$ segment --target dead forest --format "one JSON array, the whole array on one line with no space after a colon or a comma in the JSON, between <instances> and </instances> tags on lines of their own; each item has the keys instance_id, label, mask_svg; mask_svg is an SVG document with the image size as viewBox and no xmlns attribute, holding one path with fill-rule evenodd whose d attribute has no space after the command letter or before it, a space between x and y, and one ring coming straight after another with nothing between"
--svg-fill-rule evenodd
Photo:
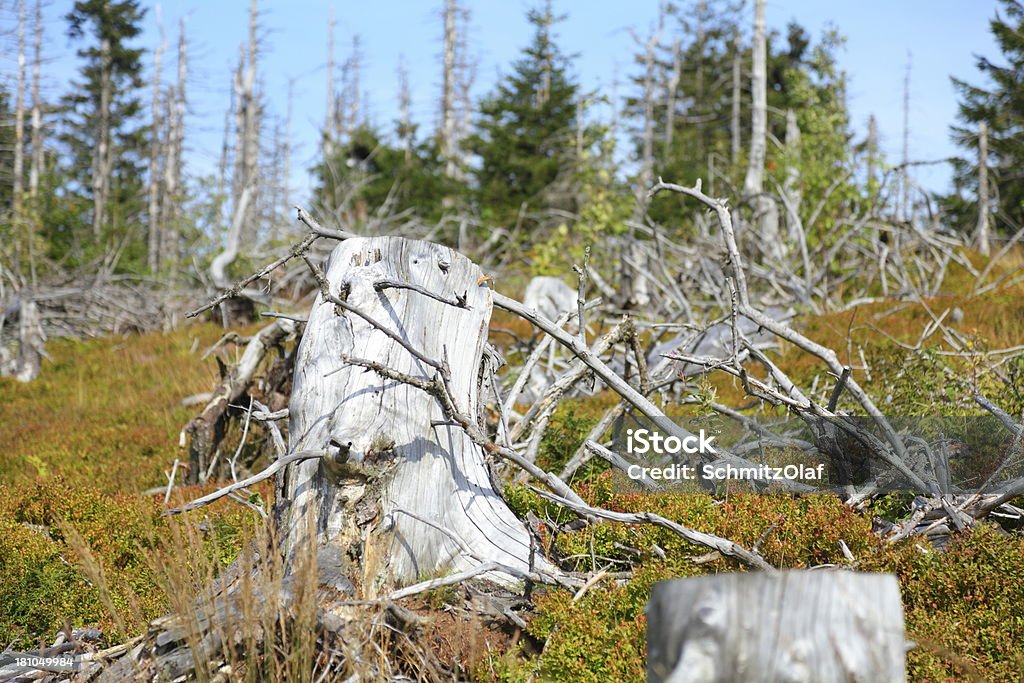
<instances>
[{"instance_id":1,"label":"dead forest","mask_svg":"<svg viewBox=\"0 0 1024 683\"><path fill-rule=\"evenodd\" d=\"M373 113L366 82L374 45L339 41L343 7L326 12L325 113L265 86L274 48L262 3L252 0L234 71L215 76L230 90L215 118L192 109L196 48L184 18L171 41L159 9L134 0L58 1L61 23L41 0L0 2L4 57L13 65L0 92L0 681L906 681L1015 680L1024 668L1019 601L1024 598L1024 180L1024 4L1001 0L983 8L999 50L950 74L960 113L948 126L958 157L911 157L910 68L906 72L902 131L880 131L873 115L863 131L850 113L840 27L814 35L794 18L781 31L766 0L666 1L626 30L633 45L611 89L584 86L558 36L578 8L543 1L529 10L520 54L492 86L480 87L472 2L438 1L430 39L439 50L430 124L417 118L408 66L400 64L394 121ZM55 96L45 73L57 33L77 51L77 79ZM310 115L319 121L308 192L294 181L301 159L292 132ZM192 129L223 128L213 165L199 163ZM948 168L951 188L936 191L914 181L923 166ZM902 159L886 156L880 137L902 139Z\"/></svg>"}]
</instances>

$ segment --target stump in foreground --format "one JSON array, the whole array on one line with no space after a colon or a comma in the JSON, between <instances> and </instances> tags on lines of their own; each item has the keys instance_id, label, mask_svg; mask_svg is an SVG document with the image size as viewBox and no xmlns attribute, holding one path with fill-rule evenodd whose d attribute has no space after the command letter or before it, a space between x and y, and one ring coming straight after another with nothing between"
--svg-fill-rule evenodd
<instances>
[{"instance_id":1,"label":"stump in foreground","mask_svg":"<svg viewBox=\"0 0 1024 683\"><path fill-rule=\"evenodd\" d=\"M330 296L320 295L313 307L298 350L290 410L289 451L326 450L330 456L290 465L279 493L279 526L289 555L314 543L322 582L346 594L372 597L391 587L491 562L523 572L530 570L531 542L527 531L494 490L482 448L446 417L437 399L421 389L367 368L368 362L410 377L430 379L440 372L433 362L450 368L450 392L460 413L477 417L482 382L490 376L483 365L492 298L483 272L464 255L436 244L393 237L348 239L337 246L329 261L325 280ZM493 571L487 577L511 582L509 575ZM313 538L306 532L312 518Z\"/></svg>"},{"instance_id":2,"label":"stump in foreground","mask_svg":"<svg viewBox=\"0 0 1024 683\"><path fill-rule=\"evenodd\" d=\"M852 682L877 683L905 681L904 625L898 583L894 575L838 571L789 571L781 573L737 573L667 581L655 585L646 609L648 629L648 682L655 683L803 682L826 683Z\"/></svg>"}]
</instances>

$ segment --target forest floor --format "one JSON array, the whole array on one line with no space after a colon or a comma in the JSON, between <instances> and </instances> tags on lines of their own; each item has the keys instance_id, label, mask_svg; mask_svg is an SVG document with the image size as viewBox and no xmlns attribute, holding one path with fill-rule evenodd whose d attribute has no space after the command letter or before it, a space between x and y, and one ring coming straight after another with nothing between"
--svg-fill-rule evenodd
<instances>
[{"instance_id":1,"label":"forest floor","mask_svg":"<svg viewBox=\"0 0 1024 683\"><path fill-rule=\"evenodd\" d=\"M224 332L211 324L192 324L171 332L50 343L40 378L27 386L0 378L0 643L49 644L63 627L98 627L112 644L133 637L176 602L176 594L200 587L209 574L232 563L261 521L250 509L227 499L181 518L163 518L164 494L145 492L166 485L174 460L187 460L187 451L179 447L179 432L199 408L181 406L182 398L211 390L219 377L215 359L200 357ZM897 573L902 587L908 638L917 644L908 656L910 680L1017 680L1024 666L1024 538L986 523L958 535L941 551L918 539L885 545L872 530L872 516L894 519L906 515L908 500L900 495L882 499L867 514L855 513L833 496L736 495L717 501L705 495L645 495L616 493L607 474L592 466L579 472L574 484L586 501L616 510L647 510L760 550L766 560L780 567L836 566ZM464 599L456 588L422 598L413 607L438 617L425 636L441 655L481 680L524 680L536 673L544 680L621 681L644 679L644 608L651 584L666 578L736 570L738 566L655 528L603 524L550 536L550 548L571 569L633 570L629 582L602 581L577 600L567 591L551 589L536 594L525 632L504 635L459 624L443 606ZM906 409L968 409L935 364L958 363L957 372L970 375L971 360L908 353L897 342L914 345L933 312L958 308L959 329L979 352L1016 346L1024 340L1024 284L971 296L967 273L951 268L945 294L922 303L879 301L838 313L801 317L796 323L810 336L847 354L855 367L862 356L872 371L865 388ZM542 466L558 468L573 452L611 398L567 401L555 416L541 452ZM517 514L533 512L552 530L569 517L522 487L509 485L504 494ZM1014 416L1024 411L1024 381L995 398ZM788 372L804 380L821 371L801 358L782 356ZM170 504L182 503L216 487L174 486ZM715 387L719 395L741 396L740 387L726 381ZM924 343L938 353L944 349L939 340ZM262 486L254 495L269 498L270 486ZM1020 268L1018 260L1006 263L1006 273ZM1006 370L1023 378L1024 365ZM238 444L238 434L229 434L226 444ZM511 325L496 314L495 325Z\"/></svg>"}]
</instances>

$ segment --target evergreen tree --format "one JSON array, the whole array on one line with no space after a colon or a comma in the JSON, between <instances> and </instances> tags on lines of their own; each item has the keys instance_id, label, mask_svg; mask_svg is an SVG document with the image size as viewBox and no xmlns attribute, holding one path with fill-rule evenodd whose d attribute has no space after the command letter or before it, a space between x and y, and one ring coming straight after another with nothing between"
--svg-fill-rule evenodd
<instances>
[{"instance_id":1,"label":"evergreen tree","mask_svg":"<svg viewBox=\"0 0 1024 683\"><path fill-rule=\"evenodd\" d=\"M573 209L572 193L565 190L565 182L572 177L576 128L578 85L569 74L570 60L559 51L552 30L554 24L565 17L554 17L549 2L542 11L531 10L527 16L534 29L533 40L513 67L513 73L481 102L477 133L470 140L470 147L479 159L475 172L478 202L485 221L508 225L514 222L523 204L533 209L553 207Z\"/></svg>"},{"instance_id":2,"label":"evergreen tree","mask_svg":"<svg viewBox=\"0 0 1024 683\"><path fill-rule=\"evenodd\" d=\"M80 80L64 98L65 126L60 138L67 151L67 162L61 170L65 174L75 210L60 212L58 224L46 222L55 256L78 262L94 257L114 244L122 249L121 267L136 267L145 260L145 242L142 224L144 164L147 132L137 121L142 108L138 93L142 85L142 49L130 47L129 42L141 33L140 24L145 14L137 0L78 0L67 15L69 39L87 43L76 53L83 62Z\"/></svg>"},{"instance_id":3,"label":"evergreen tree","mask_svg":"<svg viewBox=\"0 0 1024 683\"><path fill-rule=\"evenodd\" d=\"M688 7L667 6L657 54L653 112L653 176L688 183L701 177L707 186L719 190L737 179L730 157L732 138L732 75L734 58L738 58L742 66L741 126L749 140L749 49L740 43L741 4L733 0L699 1ZM642 163L645 107L643 100L646 55L642 53L634 58L640 71L633 79L636 96L626 98L625 111L631 121L633 158ZM674 202L659 202L650 207L652 217L659 222L671 223L680 214ZM676 16L677 22L667 21Z\"/></svg>"},{"instance_id":4,"label":"evergreen tree","mask_svg":"<svg viewBox=\"0 0 1024 683\"><path fill-rule=\"evenodd\" d=\"M327 213L343 213L345 222L359 223L380 210L393 214L405 212L430 221L439 220L444 208L444 198L457 195L461 189L456 181L445 176L443 162L434 142L416 144L412 142L407 149L389 144L370 124L363 124L354 129L345 141L331 145L329 156L313 169L317 180L313 196L319 208Z\"/></svg>"},{"instance_id":5,"label":"evergreen tree","mask_svg":"<svg viewBox=\"0 0 1024 683\"><path fill-rule=\"evenodd\" d=\"M812 243L824 238L835 237L835 221L850 211L850 202L857 194L855 183L846 172L852 163L846 74L838 68L836 54L844 40L836 31L827 31L815 45L803 28L791 21L787 31L786 48L769 52L768 104L771 111L793 112L799 133L799 143L794 146L787 144L786 116L769 116L769 130L774 137L783 142L782 148L771 149L768 156L769 187L771 191L786 186L788 173L795 179L794 192L803 199L799 217L805 222L813 212L818 218L807 237Z\"/></svg>"},{"instance_id":6,"label":"evergreen tree","mask_svg":"<svg viewBox=\"0 0 1024 683\"><path fill-rule=\"evenodd\" d=\"M660 44L654 127L654 175L687 183L699 178L719 195L739 196L750 140L750 47L744 38L745 16L736 0L703 0L686 9L668 5L669 16L679 16L673 30L663 29ZM768 182L765 190L774 194L795 164L805 214L830 192L826 205L819 214L821 231L829 230L829 220L847 203L853 187L829 188L849 160L849 130L846 100L846 76L837 66L836 53L843 41L835 32L826 32L816 44L799 24L791 21L784 35L774 32L768 34L767 67L768 130L773 139L785 142L788 110L794 110L802 142L799 150L769 144L766 167ZM636 123L633 127L634 158L641 159L644 104L638 96L626 100L626 112ZM649 208L653 219L668 224L678 221L681 214L674 202L659 202ZM642 74L634 79L638 91L642 90ZM678 79L671 76L678 63ZM677 45L680 55L671 54Z\"/></svg>"},{"instance_id":7,"label":"evergreen tree","mask_svg":"<svg viewBox=\"0 0 1024 683\"><path fill-rule=\"evenodd\" d=\"M967 158L956 161L954 179L957 191L947 202L957 224L969 232L977 222L977 207L973 199L964 199L961 193L965 190L973 194L977 189L978 132L979 124L986 123L988 128L988 175L990 203L995 209L994 230L1015 231L1024 225L1024 103L1024 4L1019 0L1000 0L1003 9L990 22L990 27L1002 54L1003 65L982 56L978 57L977 69L991 81L991 87L984 88L953 77L953 83L961 98L958 117L962 124L952 128L954 141L969 151Z\"/></svg>"}]
</instances>

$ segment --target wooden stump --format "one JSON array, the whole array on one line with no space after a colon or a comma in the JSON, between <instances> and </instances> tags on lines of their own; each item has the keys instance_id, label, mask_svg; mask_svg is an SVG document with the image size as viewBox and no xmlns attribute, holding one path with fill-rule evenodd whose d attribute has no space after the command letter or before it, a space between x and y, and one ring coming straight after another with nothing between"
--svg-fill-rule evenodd
<instances>
[{"instance_id":1,"label":"wooden stump","mask_svg":"<svg viewBox=\"0 0 1024 683\"><path fill-rule=\"evenodd\" d=\"M290 409L289 450L326 449L333 457L294 464L287 469L279 495L278 525L288 554L315 544L322 585L365 598L428 577L475 567L484 559L525 571L529 569L532 543L526 530L494 489L482 451L459 426L449 423L436 399L421 389L349 363L349 358L370 361L413 377L432 378L437 371L378 328L387 328L426 358L449 362L452 392L460 412L476 417L492 297L481 270L463 255L437 244L392 237L346 239L333 252L326 272L330 292L374 321L317 297L298 350ZM510 584L509 575L492 572L487 577Z\"/></svg>"},{"instance_id":2,"label":"wooden stump","mask_svg":"<svg viewBox=\"0 0 1024 683\"><path fill-rule=\"evenodd\" d=\"M0 332L7 317L18 317L17 351L14 353L5 348L0 347L0 376L11 376L22 382L30 382L37 378L40 372L42 359L45 355L46 336L43 329L41 316L37 304L31 299L17 300L5 311L0 308Z\"/></svg>"},{"instance_id":3,"label":"wooden stump","mask_svg":"<svg viewBox=\"0 0 1024 683\"><path fill-rule=\"evenodd\" d=\"M905 681L905 648L902 605L895 575L831 571L791 571L779 573L736 573L668 581L655 584L647 607L648 681L680 683L781 682L833 683L846 682L880 683Z\"/></svg>"}]
</instances>

